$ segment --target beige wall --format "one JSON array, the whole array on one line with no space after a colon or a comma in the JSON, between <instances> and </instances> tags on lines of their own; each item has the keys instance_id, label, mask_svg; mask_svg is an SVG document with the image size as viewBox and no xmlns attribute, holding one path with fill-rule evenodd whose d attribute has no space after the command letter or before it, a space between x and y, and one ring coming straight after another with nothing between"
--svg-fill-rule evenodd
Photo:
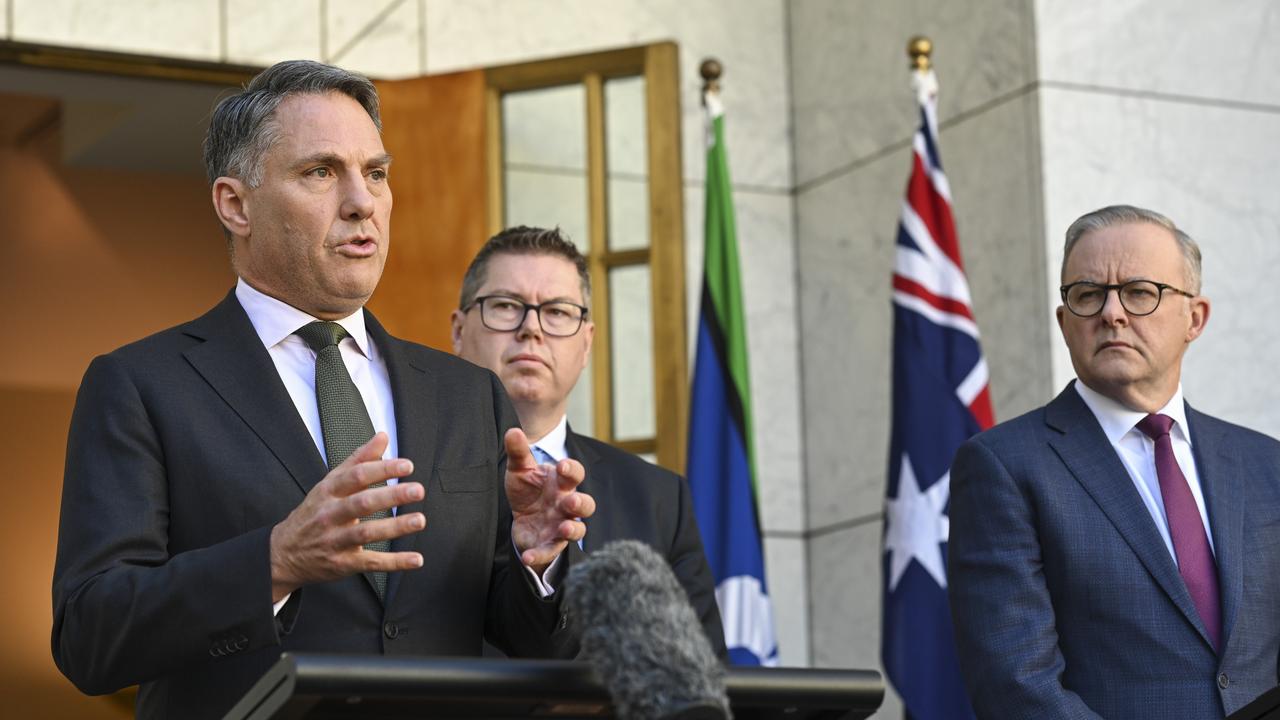
<instances>
[{"instance_id":1,"label":"beige wall","mask_svg":"<svg viewBox=\"0 0 1280 720\"><path fill-rule=\"evenodd\" d=\"M7 352L0 353L0 456L9 459L11 471L0 485L0 565L8 573L0 597L6 622L0 624L0 697L4 698L6 717L109 718L127 716L118 702L79 695L54 667L50 650L51 608L50 596L67 428L80 378L92 356L192 317L214 304L231 285L224 243L212 219L202 176L65 168L41 151L0 148L0 197L6 198L6 211L0 214L0 234L9 250L0 266L0 306L18 309L6 319Z\"/></svg>"}]
</instances>

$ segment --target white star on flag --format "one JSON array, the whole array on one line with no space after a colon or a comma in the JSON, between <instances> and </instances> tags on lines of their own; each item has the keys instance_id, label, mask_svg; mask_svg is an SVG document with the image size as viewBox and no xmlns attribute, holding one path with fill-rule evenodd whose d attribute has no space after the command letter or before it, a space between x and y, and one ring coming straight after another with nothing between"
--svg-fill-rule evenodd
<instances>
[{"instance_id":1,"label":"white star on flag","mask_svg":"<svg viewBox=\"0 0 1280 720\"><path fill-rule=\"evenodd\" d=\"M886 520L888 524L884 544L885 550L890 556L889 591L893 592L913 557L930 574L941 588L947 587L940 543L946 542L949 534L949 518L943 512L949 497L949 472L922 493L908 456L904 452L902 460L896 498L886 498Z\"/></svg>"}]
</instances>

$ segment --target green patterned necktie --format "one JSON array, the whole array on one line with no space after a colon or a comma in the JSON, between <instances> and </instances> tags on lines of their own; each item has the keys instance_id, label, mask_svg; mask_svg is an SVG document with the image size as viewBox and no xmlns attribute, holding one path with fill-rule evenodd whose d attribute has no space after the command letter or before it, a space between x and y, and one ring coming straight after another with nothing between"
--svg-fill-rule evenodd
<instances>
[{"instance_id":1,"label":"green patterned necktie","mask_svg":"<svg viewBox=\"0 0 1280 720\"><path fill-rule=\"evenodd\" d=\"M297 330L295 334L304 340L316 353L315 374L315 388L328 467L334 469L374 436L374 429L362 397L352 379L340 354L339 343L349 335L341 325L333 322L315 321ZM380 598L384 598L387 579L385 571L368 573ZM382 540L364 545L365 550L387 552L390 548L390 541ZM390 510L381 510L361 519L362 521L390 517ZM379 487L386 484L382 481L370 487Z\"/></svg>"}]
</instances>

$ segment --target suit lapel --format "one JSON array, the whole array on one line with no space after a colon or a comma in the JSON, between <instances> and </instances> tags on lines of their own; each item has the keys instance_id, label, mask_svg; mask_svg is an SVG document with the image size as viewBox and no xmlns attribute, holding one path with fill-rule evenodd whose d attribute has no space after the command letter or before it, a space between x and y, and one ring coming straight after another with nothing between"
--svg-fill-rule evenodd
<instances>
[{"instance_id":1,"label":"suit lapel","mask_svg":"<svg viewBox=\"0 0 1280 720\"><path fill-rule=\"evenodd\" d=\"M577 460L584 466L585 478L577 490L593 497L597 503L597 509L593 516L584 520L587 528L582 547L587 552L602 546L614 538L608 536L608 529L615 524L602 520L610 511L613 504L597 495L606 487L600 474L603 460L589 445L580 441L579 437L571 428L567 426L566 447L569 457Z\"/></svg>"},{"instance_id":2,"label":"suit lapel","mask_svg":"<svg viewBox=\"0 0 1280 720\"><path fill-rule=\"evenodd\" d=\"M270 357L233 292L208 313L189 324L183 332L205 341L183 352L186 359L214 390L256 434L285 467L304 495L325 476L327 470Z\"/></svg>"},{"instance_id":3,"label":"suit lapel","mask_svg":"<svg viewBox=\"0 0 1280 720\"><path fill-rule=\"evenodd\" d=\"M1244 490L1241 479L1246 478L1243 459L1218 422L1196 411L1187 405L1186 409L1194 456L1212 533L1215 559L1218 571L1222 614L1222 635L1224 652L1229 641L1243 593L1243 562Z\"/></svg>"},{"instance_id":4,"label":"suit lapel","mask_svg":"<svg viewBox=\"0 0 1280 720\"><path fill-rule=\"evenodd\" d=\"M1211 643L1180 574L1150 514L1134 486L1131 478L1096 419L1072 384L1046 407L1046 424L1063 434L1050 440L1050 444L1076 479L1095 501L1157 583L1196 629L1207 644Z\"/></svg>"},{"instance_id":5,"label":"suit lapel","mask_svg":"<svg viewBox=\"0 0 1280 720\"><path fill-rule=\"evenodd\" d=\"M365 310L366 325L371 337L386 361L393 397L398 456L414 462L414 474L402 480L420 482L426 491L423 500L399 507L397 513L426 512L428 506L437 430L435 379L427 370L427 364L418 357L419 349L389 335L371 314ZM416 532L392 541L391 551L415 551L426 554L422 545L424 533ZM387 602L393 598L405 573L397 572L388 575Z\"/></svg>"}]
</instances>

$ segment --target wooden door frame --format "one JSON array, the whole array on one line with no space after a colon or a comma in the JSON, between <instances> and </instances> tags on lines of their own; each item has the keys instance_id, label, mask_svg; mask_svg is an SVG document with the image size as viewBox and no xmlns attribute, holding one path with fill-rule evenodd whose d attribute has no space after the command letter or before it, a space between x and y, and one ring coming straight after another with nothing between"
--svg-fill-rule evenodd
<instances>
[{"instance_id":1,"label":"wooden door frame","mask_svg":"<svg viewBox=\"0 0 1280 720\"><path fill-rule=\"evenodd\" d=\"M589 260L597 331L593 345L592 377L594 436L634 453L653 453L661 466L683 473L688 419L688 389L681 125L678 49L673 41L654 44L487 68L486 104L489 226L492 234L504 228L504 187L501 98L507 93L566 85L584 85L586 100ZM608 275L610 268L647 263L650 269L654 383L655 437L650 440L616 441L614 434ZM603 87L608 79L639 76L645 78L649 239L647 248L623 251L608 250L608 210Z\"/></svg>"}]
</instances>

